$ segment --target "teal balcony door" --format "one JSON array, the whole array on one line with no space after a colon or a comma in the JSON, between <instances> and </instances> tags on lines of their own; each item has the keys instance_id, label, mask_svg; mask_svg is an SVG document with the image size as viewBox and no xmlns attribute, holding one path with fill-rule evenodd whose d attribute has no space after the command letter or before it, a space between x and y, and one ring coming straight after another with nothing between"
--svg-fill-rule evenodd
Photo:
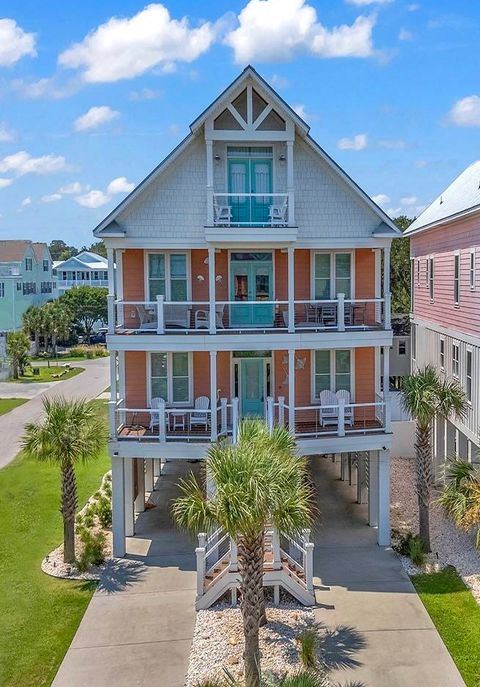
<instances>
[{"instance_id":1,"label":"teal balcony door","mask_svg":"<svg viewBox=\"0 0 480 687\"><path fill-rule=\"evenodd\" d=\"M273 266L271 254L257 254L266 259L258 260L249 260L248 257L254 257L255 254L233 254L237 257L248 258L239 260L231 260L230 272L231 276L230 293L230 300L235 301L239 305L232 305L230 309L230 322L232 327L269 327L273 326L274 306L267 303L261 304L265 301L273 301Z\"/></svg>"},{"instance_id":2,"label":"teal balcony door","mask_svg":"<svg viewBox=\"0 0 480 687\"><path fill-rule=\"evenodd\" d=\"M241 359L240 364L241 394L240 397L240 408L242 417L251 416L262 416L264 413L265 385L264 362L264 358Z\"/></svg>"},{"instance_id":3,"label":"teal balcony door","mask_svg":"<svg viewBox=\"0 0 480 687\"><path fill-rule=\"evenodd\" d=\"M272 159L228 159L228 192L233 195L228 197L228 203L231 207L233 224L246 225L260 225L268 223L269 208L272 203Z\"/></svg>"}]
</instances>

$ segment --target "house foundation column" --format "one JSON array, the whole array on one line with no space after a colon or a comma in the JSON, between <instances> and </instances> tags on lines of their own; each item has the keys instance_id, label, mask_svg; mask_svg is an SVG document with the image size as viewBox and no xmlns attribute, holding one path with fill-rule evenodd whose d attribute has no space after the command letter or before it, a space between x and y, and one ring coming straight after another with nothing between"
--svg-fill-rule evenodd
<instances>
[{"instance_id":1,"label":"house foundation column","mask_svg":"<svg viewBox=\"0 0 480 687\"><path fill-rule=\"evenodd\" d=\"M125 503L124 501L125 519L125 536L129 537L134 535L134 491L133 487L134 483L133 476L134 461L130 458L123 458L124 466L124 482L125 486L124 495Z\"/></svg>"},{"instance_id":2,"label":"house foundation column","mask_svg":"<svg viewBox=\"0 0 480 687\"><path fill-rule=\"evenodd\" d=\"M137 495L135 501L135 512L139 513L144 512L145 508L145 480L144 459L135 459L136 476L137 486Z\"/></svg>"},{"instance_id":3,"label":"house foundation column","mask_svg":"<svg viewBox=\"0 0 480 687\"><path fill-rule=\"evenodd\" d=\"M378 451L369 451L369 473L368 494L368 524L372 527L376 527L378 524Z\"/></svg>"},{"instance_id":4,"label":"house foundation column","mask_svg":"<svg viewBox=\"0 0 480 687\"><path fill-rule=\"evenodd\" d=\"M289 423L289 430L291 434L295 435L295 350L288 350L288 372L289 394L289 409L288 413Z\"/></svg>"},{"instance_id":5,"label":"house foundation column","mask_svg":"<svg viewBox=\"0 0 480 687\"><path fill-rule=\"evenodd\" d=\"M211 441L213 442L217 440L217 351L210 351L210 399L211 415L210 419L211 425Z\"/></svg>"},{"instance_id":6,"label":"house foundation column","mask_svg":"<svg viewBox=\"0 0 480 687\"><path fill-rule=\"evenodd\" d=\"M387 449L381 449L378 455L378 526L377 541L380 546L390 546L390 451Z\"/></svg>"},{"instance_id":7,"label":"house foundation column","mask_svg":"<svg viewBox=\"0 0 480 687\"><path fill-rule=\"evenodd\" d=\"M126 551L125 532L125 495L124 462L122 458L116 457L112 457L112 551L114 557L123 557Z\"/></svg>"},{"instance_id":8,"label":"house foundation column","mask_svg":"<svg viewBox=\"0 0 480 687\"><path fill-rule=\"evenodd\" d=\"M153 459L149 459L145 461L145 492L153 492L154 486L154 472Z\"/></svg>"}]
</instances>

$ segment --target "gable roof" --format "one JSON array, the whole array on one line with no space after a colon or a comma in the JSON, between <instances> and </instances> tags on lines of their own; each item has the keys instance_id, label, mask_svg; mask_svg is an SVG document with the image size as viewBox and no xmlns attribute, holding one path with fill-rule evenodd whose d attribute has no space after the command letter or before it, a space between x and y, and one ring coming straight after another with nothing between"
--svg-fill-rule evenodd
<instances>
[{"instance_id":1,"label":"gable roof","mask_svg":"<svg viewBox=\"0 0 480 687\"><path fill-rule=\"evenodd\" d=\"M0 262L18 262L22 261L28 247L32 246L32 242L28 240L0 240Z\"/></svg>"},{"instance_id":2,"label":"gable roof","mask_svg":"<svg viewBox=\"0 0 480 687\"><path fill-rule=\"evenodd\" d=\"M108 262L106 258L97 254L87 251L83 251L75 256L72 256L63 261L57 261L53 264L55 269L68 269L68 265L70 264L76 268L84 269L86 268L96 270L94 269L106 270L108 267Z\"/></svg>"},{"instance_id":3,"label":"gable roof","mask_svg":"<svg viewBox=\"0 0 480 687\"><path fill-rule=\"evenodd\" d=\"M206 120L217 108L219 103L225 99L245 81L251 79L260 86L280 109L284 109L293 120L299 132L304 139L320 156L326 163L379 217L380 222L388 228L389 236L402 234L390 218L323 149L309 134L310 128L304 121L258 73L252 66L248 65L242 72L190 125L190 132L141 183L127 196L121 201L93 231L94 235L98 237L106 236L125 236L125 232L115 221L121 211L125 209L168 168L187 147L199 131ZM381 235L375 232L376 237Z\"/></svg>"},{"instance_id":4,"label":"gable roof","mask_svg":"<svg viewBox=\"0 0 480 687\"><path fill-rule=\"evenodd\" d=\"M39 263L43 261L46 249L48 252L48 245L44 242L34 242L33 241L32 246L36 260Z\"/></svg>"},{"instance_id":5,"label":"gable roof","mask_svg":"<svg viewBox=\"0 0 480 687\"><path fill-rule=\"evenodd\" d=\"M406 235L414 233L448 222L480 209L480 160L471 164L420 214L404 233Z\"/></svg>"}]
</instances>

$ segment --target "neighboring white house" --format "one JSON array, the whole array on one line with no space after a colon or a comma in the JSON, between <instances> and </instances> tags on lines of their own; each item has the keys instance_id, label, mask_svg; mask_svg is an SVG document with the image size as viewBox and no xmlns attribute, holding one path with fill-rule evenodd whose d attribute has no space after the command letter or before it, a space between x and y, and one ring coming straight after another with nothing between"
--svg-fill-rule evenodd
<instances>
[{"instance_id":1,"label":"neighboring white house","mask_svg":"<svg viewBox=\"0 0 480 687\"><path fill-rule=\"evenodd\" d=\"M68 289L74 286L81 286L108 287L108 260L102 256L92 252L86 251L82 251L77 255L69 258L63 261L55 261L53 265L57 278L57 283L60 296Z\"/></svg>"}]
</instances>

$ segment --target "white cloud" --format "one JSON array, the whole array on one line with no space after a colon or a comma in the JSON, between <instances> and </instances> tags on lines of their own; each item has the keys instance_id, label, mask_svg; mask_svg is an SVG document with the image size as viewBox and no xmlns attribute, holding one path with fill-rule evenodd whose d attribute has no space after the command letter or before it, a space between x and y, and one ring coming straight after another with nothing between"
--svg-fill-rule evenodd
<instances>
[{"instance_id":1,"label":"white cloud","mask_svg":"<svg viewBox=\"0 0 480 687\"><path fill-rule=\"evenodd\" d=\"M293 110L295 111L297 115L305 121L307 121L308 117L304 104L298 104L293 106Z\"/></svg>"},{"instance_id":2,"label":"white cloud","mask_svg":"<svg viewBox=\"0 0 480 687\"><path fill-rule=\"evenodd\" d=\"M95 209L100 207L106 204L110 201L110 196L100 190L92 190L84 195L82 195L75 197L75 201L80 205L88 208Z\"/></svg>"},{"instance_id":3,"label":"white cloud","mask_svg":"<svg viewBox=\"0 0 480 687\"><path fill-rule=\"evenodd\" d=\"M55 193L51 194L42 196L40 200L41 200L42 203L51 203L56 202L62 199L62 195L59 193Z\"/></svg>"},{"instance_id":4,"label":"white cloud","mask_svg":"<svg viewBox=\"0 0 480 687\"><path fill-rule=\"evenodd\" d=\"M415 196L405 196L400 199L400 201L401 205L409 207L416 205L418 202L418 198Z\"/></svg>"},{"instance_id":5,"label":"white cloud","mask_svg":"<svg viewBox=\"0 0 480 687\"><path fill-rule=\"evenodd\" d=\"M365 6L377 4L378 5L385 4L389 4L394 0L346 0L348 4L349 4L357 6Z\"/></svg>"},{"instance_id":6,"label":"white cloud","mask_svg":"<svg viewBox=\"0 0 480 687\"><path fill-rule=\"evenodd\" d=\"M235 61L241 64L254 61L283 61L291 59L300 54L311 54L318 57L368 57L374 54L372 42L372 31L376 21L375 14L369 17L359 16L352 25L343 25L327 29L318 21L316 9L303 0L250 0L238 16L239 26L225 35L224 43L233 48Z\"/></svg>"},{"instance_id":7,"label":"white cloud","mask_svg":"<svg viewBox=\"0 0 480 687\"><path fill-rule=\"evenodd\" d=\"M351 138L344 137L340 139L337 143L337 147L342 150L351 150L358 151L363 150L367 147L368 143L368 136L365 134L358 134Z\"/></svg>"},{"instance_id":8,"label":"white cloud","mask_svg":"<svg viewBox=\"0 0 480 687\"><path fill-rule=\"evenodd\" d=\"M126 177L122 176L115 179L110 182L107 187L107 195L113 195L121 193L129 193L135 188L135 184L127 181Z\"/></svg>"},{"instance_id":9,"label":"white cloud","mask_svg":"<svg viewBox=\"0 0 480 687\"><path fill-rule=\"evenodd\" d=\"M402 149L406 148L406 142L401 139L378 139L378 145L383 148L390 149Z\"/></svg>"},{"instance_id":10,"label":"white cloud","mask_svg":"<svg viewBox=\"0 0 480 687\"><path fill-rule=\"evenodd\" d=\"M162 91L158 90L154 90L149 88L141 88L143 89L131 91L129 95L129 99L134 102L139 102L147 100L153 100L158 98L163 95Z\"/></svg>"},{"instance_id":11,"label":"white cloud","mask_svg":"<svg viewBox=\"0 0 480 687\"><path fill-rule=\"evenodd\" d=\"M0 142L3 143L7 142L11 142L13 141L15 137L13 131L10 130L5 123L0 123Z\"/></svg>"},{"instance_id":12,"label":"white cloud","mask_svg":"<svg viewBox=\"0 0 480 687\"><path fill-rule=\"evenodd\" d=\"M380 194L373 196L372 199L376 204L380 206L384 206L391 202L391 200L389 196L385 194Z\"/></svg>"},{"instance_id":13,"label":"white cloud","mask_svg":"<svg viewBox=\"0 0 480 687\"><path fill-rule=\"evenodd\" d=\"M32 201L30 197L27 197L23 199L21 203L21 208L27 207L28 206L32 204Z\"/></svg>"},{"instance_id":14,"label":"white cloud","mask_svg":"<svg viewBox=\"0 0 480 687\"><path fill-rule=\"evenodd\" d=\"M420 169L426 168L428 166L428 162L425 160L418 160L414 162L415 166L416 167Z\"/></svg>"},{"instance_id":15,"label":"white cloud","mask_svg":"<svg viewBox=\"0 0 480 687\"><path fill-rule=\"evenodd\" d=\"M107 106L93 106L83 115L74 120L74 129L78 132L96 128L119 117L120 113Z\"/></svg>"},{"instance_id":16,"label":"white cloud","mask_svg":"<svg viewBox=\"0 0 480 687\"><path fill-rule=\"evenodd\" d=\"M78 194L82 193L83 189L82 185L78 182L73 182L71 183L63 186L58 189L58 193L63 195L64 194Z\"/></svg>"},{"instance_id":17,"label":"white cloud","mask_svg":"<svg viewBox=\"0 0 480 687\"><path fill-rule=\"evenodd\" d=\"M67 169L67 164L64 157L51 154L38 157L34 157L25 151L20 151L16 153L0 159L0 173L11 172L15 172L19 177L30 173L39 174L47 174Z\"/></svg>"},{"instance_id":18,"label":"white cloud","mask_svg":"<svg viewBox=\"0 0 480 687\"><path fill-rule=\"evenodd\" d=\"M13 183L13 180L8 178L0 178L0 189L3 188L5 188L9 186Z\"/></svg>"},{"instance_id":19,"label":"white cloud","mask_svg":"<svg viewBox=\"0 0 480 687\"><path fill-rule=\"evenodd\" d=\"M407 9L408 11L413 12L417 11L420 9L420 5L416 3L413 3L409 5L408 4Z\"/></svg>"},{"instance_id":20,"label":"white cloud","mask_svg":"<svg viewBox=\"0 0 480 687\"><path fill-rule=\"evenodd\" d=\"M89 82L113 82L121 79L134 77L158 65L170 67L178 61L191 62L208 50L215 38L215 30L210 22L201 23L197 28L190 28L188 18L184 16L181 20L172 19L167 8L159 3L149 5L132 17L124 18L113 17L92 31L79 43L74 44L59 55L59 65L69 68L81 68L83 80Z\"/></svg>"},{"instance_id":21,"label":"white cloud","mask_svg":"<svg viewBox=\"0 0 480 687\"><path fill-rule=\"evenodd\" d=\"M173 136L177 136L178 135L180 131L180 127L178 124L174 123L173 123L168 126L168 133Z\"/></svg>"},{"instance_id":22,"label":"white cloud","mask_svg":"<svg viewBox=\"0 0 480 687\"><path fill-rule=\"evenodd\" d=\"M16 79L11 82L12 89L19 94L22 98L30 100L44 99L57 100L69 97L78 91L80 87L78 80L72 79L65 81L56 76L49 78L43 78L29 82L22 79Z\"/></svg>"},{"instance_id":23,"label":"white cloud","mask_svg":"<svg viewBox=\"0 0 480 687\"><path fill-rule=\"evenodd\" d=\"M0 66L4 66L8 67L13 65L24 56L28 55L34 57L36 56L35 41L35 35L24 31L13 19L4 18L0 20Z\"/></svg>"},{"instance_id":24,"label":"white cloud","mask_svg":"<svg viewBox=\"0 0 480 687\"><path fill-rule=\"evenodd\" d=\"M447 116L447 122L463 127L480 127L480 97L476 95L471 95L457 101L453 106Z\"/></svg>"},{"instance_id":25,"label":"white cloud","mask_svg":"<svg viewBox=\"0 0 480 687\"><path fill-rule=\"evenodd\" d=\"M398 37L400 41L409 41L413 40L413 33L403 28L401 28L399 32L399 33Z\"/></svg>"},{"instance_id":26,"label":"white cloud","mask_svg":"<svg viewBox=\"0 0 480 687\"><path fill-rule=\"evenodd\" d=\"M287 78L277 74L273 74L271 78L270 79L270 84L275 88L287 88L290 84L289 80Z\"/></svg>"}]
</instances>

